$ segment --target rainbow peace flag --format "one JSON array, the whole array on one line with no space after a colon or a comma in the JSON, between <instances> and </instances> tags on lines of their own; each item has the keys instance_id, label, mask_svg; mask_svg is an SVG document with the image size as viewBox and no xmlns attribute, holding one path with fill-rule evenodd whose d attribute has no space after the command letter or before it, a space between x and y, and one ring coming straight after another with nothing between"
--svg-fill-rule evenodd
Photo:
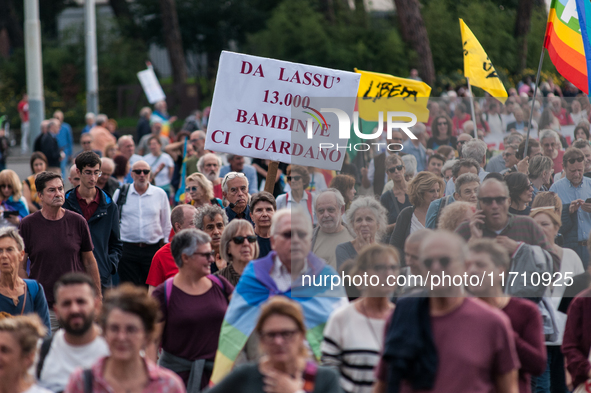
<instances>
[{"instance_id":1,"label":"rainbow peace flag","mask_svg":"<svg viewBox=\"0 0 591 393\"><path fill-rule=\"evenodd\" d=\"M591 3L587 0L586 1L580 0L576 0L576 3L580 27L582 36L583 44L586 56L586 64L587 76L591 67L591 44L590 40L591 34ZM589 87L586 93L588 93L591 89ZM588 79L588 88L589 86L589 77Z\"/></svg>"},{"instance_id":2,"label":"rainbow peace flag","mask_svg":"<svg viewBox=\"0 0 591 393\"><path fill-rule=\"evenodd\" d=\"M586 1L578 0L552 0L550 9L545 37L544 46L548 51L550 57L558 72L578 88L589 95L588 70L588 63L585 55L586 51L591 55L588 48L591 48L588 43L585 47L583 38L588 36L586 31L581 35L582 26L580 24L580 14L576 9L581 7L586 8L590 4L582 4Z\"/></svg>"},{"instance_id":3,"label":"rainbow peace flag","mask_svg":"<svg viewBox=\"0 0 591 393\"><path fill-rule=\"evenodd\" d=\"M210 386L217 384L232 370L235 361L254 329L258 319L261 305L273 296L280 295L286 296L300 303L303 309L307 331L306 338L317 359L320 359L320 345L323 339L323 332L325 324L330 314L338 308L349 303L342 285L331 290L329 278L327 286L302 286L295 282L290 290L283 292L279 291L274 281L269 274L273 268L275 252L271 252L265 258L253 261L247 265L234 291L223 322ZM317 257L310 253L308 257L309 274L316 276L327 276L337 275L334 270Z\"/></svg>"}]
</instances>

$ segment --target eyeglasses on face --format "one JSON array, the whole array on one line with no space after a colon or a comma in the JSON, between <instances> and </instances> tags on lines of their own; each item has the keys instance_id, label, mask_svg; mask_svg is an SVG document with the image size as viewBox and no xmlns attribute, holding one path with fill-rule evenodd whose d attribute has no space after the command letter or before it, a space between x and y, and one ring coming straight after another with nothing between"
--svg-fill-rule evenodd
<instances>
[{"instance_id":1,"label":"eyeglasses on face","mask_svg":"<svg viewBox=\"0 0 591 393\"><path fill-rule=\"evenodd\" d=\"M399 166L390 167L388 170L389 173L395 173L397 171L402 171L404 169L404 165L397 165Z\"/></svg>"},{"instance_id":2,"label":"eyeglasses on face","mask_svg":"<svg viewBox=\"0 0 591 393\"><path fill-rule=\"evenodd\" d=\"M193 187L187 187L187 191L191 192L195 192L198 191L199 187L195 186L191 186Z\"/></svg>"},{"instance_id":3,"label":"eyeglasses on face","mask_svg":"<svg viewBox=\"0 0 591 393\"><path fill-rule=\"evenodd\" d=\"M263 342L270 343L274 341L278 337L287 342L291 341L300 330L295 329L293 330L286 330L266 332L262 332L260 336Z\"/></svg>"},{"instance_id":4,"label":"eyeglasses on face","mask_svg":"<svg viewBox=\"0 0 591 393\"><path fill-rule=\"evenodd\" d=\"M497 197L486 197L478 198L481 203L488 206L492 205L493 202L496 202L497 205L500 205L504 203L509 198L506 196L499 196Z\"/></svg>"},{"instance_id":5,"label":"eyeglasses on face","mask_svg":"<svg viewBox=\"0 0 591 393\"><path fill-rule=\"evenodd\" d=\"M225 184L230 180L232 180L236 178L245 178L246 180L246 176L242 173L238 172L233 172L235 173L230 173L225 176L222 182L222 188L224 188Z\"/></svg>"},{"instance_id":6,"label":"eyeglasses on face","mask_svg":"<svg viewBox=\"0 0 591 393\"><path fill-rule=\"evenodd\" d=\"M148 175L149 174L151 170L149 169L137 169L135 170L131 171L137 175L141 175L143 173L144 175Z\"/></svg>"},{"instance_id":7,"label":"eyeglasses on face","mask_svg":"<svg viewBox=\"0 0 591 393\"><path fill-rule=\"evenodd\" d=\"M302 176L295 175L293 176L287 176L287 180L290 181L300 181L302 178Z\"/></svg>"},{"instance_id":8,"label":"eyeglasses on face","mask_svg":"<svg viewBox=\"0 0 591 393\"><path fill-rule=\"evenodd\" d=\"M82 141L81 144L84 145L91 144L91 141Z\"/></svg>"},{"instance_id":9,"label":"eyeglasses on face","mask_svg":"<svg viewBox=\"0 0 591 393\"><path fill-rule=\"evenodd\" d=\"M435 261L438 261L442 268L447 268L451 262L451 258L449 257L442 257L440 258L428 258L423 260L423 264L429 269L430 269Z\"/></svg>"},{"instance_id":10,"label":"eyeglasses on face","mask_svg":"<svg viewBox=\"0 0 591 393\"><path fill-rule=\"evenodd\" d=\"M290 229L290 231L287 231L280 234L283 237L288 240L292 238L293 234L297 235L300 239L304 239L306 238L308 234L304 231L293 231L293 233Z\"/></svg>"},{"instance_id":11,"label":"eyeglasses on face","mask_svg":"<svg viewBox=\"0 0 591 393\"><path fill-rule=\"evenodd\" d=\"M212 252L201 253L203 252L196 252L192 254L194 255L198 255L203 257L209 260L210 259L215 259L215 255L216 255L215 251L210 251Z\"/></svg>"},{"instance_id":12,"label":"eyeglasses on face","mask_svg":"<svg viewBox=\"0 0 591 393\"><path fill-rule=\"evenodd\" d=\"M12 189L12 185L10 184L0 184L0 189L7 188Z\"/></svg>"},{"instance_id":13,"label":"eyeglasses on face","mask_svg":"<svg viewBox=\"0 0 591 393\"><path fill-rule=\"evenodd\" d=\"M573 164L576 162L580 162L579 163L583 162L585 158L583 157L580 157L576 158L572 158L568 160L568 163L572 165Z\"/></svg>"},{"instance_id":14,"label":"eyeglasses on face","mask_svg":"<svg viewBox=\"0 0 591 393\"><path fill-rule=\"evenodd\" d=\"M503 155L503 157L509 157L514 155L516 153L512 152L504 152Z\"/></svg>"},{"instance_id":15,"label":"eyeglasses on face","mask_svg":"<svg viewBox=\"0 0 591 393\"><path fill-rule=\"evenodd\" d=\"M438 121L437 126L441 126L443 125L447 126L447 122L443 121L445 122L439 122Z\"/></svg>"},{"instance_id":16,"label":"eyeglasses on face","mask_svg":"<svg viewBox=\"0 0 591 393\"><path fill-rule=\"evenodd\" d=\"M232 240L235 244L239 245L243 244L246 239L248 242L249 243L254 243L258 240L257 239L256 235L249 235L245 237L243 236L236 236L232 238Z\"/></svg>"}]
</instances>

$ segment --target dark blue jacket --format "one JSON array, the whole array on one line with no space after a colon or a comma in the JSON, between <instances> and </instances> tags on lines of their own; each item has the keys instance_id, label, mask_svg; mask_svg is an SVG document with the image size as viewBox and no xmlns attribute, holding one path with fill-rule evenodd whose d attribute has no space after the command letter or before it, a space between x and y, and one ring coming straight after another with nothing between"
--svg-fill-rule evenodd
<instances>
[{"instance_id":1,"label":"dark blue jacket","mask_svg":"<svg viewBox=\"0 0 591 393\"><path fill-rule=\"evenodd\" d=\"M120 258L122 254L122 243L120 239L120 228L118 210L117 206L109 195L96 186L97 191L100 192L100 199L98 208L88 222L89 227L94 248L93 253L96 259L101 280L102 287L110 287L112 283L112 274L116 272ZM83 214L76 196L76 188L67 192L65 198L64 208L75 212L81 215Z\"/></svg>"}]
</instances>

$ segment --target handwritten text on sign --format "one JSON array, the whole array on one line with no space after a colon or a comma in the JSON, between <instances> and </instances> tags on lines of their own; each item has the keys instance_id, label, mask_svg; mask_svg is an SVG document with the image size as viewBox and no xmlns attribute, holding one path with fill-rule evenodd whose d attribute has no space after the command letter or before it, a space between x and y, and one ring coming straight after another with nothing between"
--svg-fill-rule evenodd
<instances>
[{"instance_id":1,"label":"handwritten text on sign","mask_svg":"<svg viewBox=\"0 0 591 393\"><path fill-rule=\"evenodd\" d=\"M320 148L320 143L347 144L345 140L339 140L338 120L336 116L325 116L321 122L313 121L314 138L306 139L307 120L311 118L310 113L323 107L335 107L344 111L352 118L359 81L359 74L223 51L221 55L214 94L205 148L214 151L335 170L341 169L345 150Z\"/></svg>"}]
</instances>

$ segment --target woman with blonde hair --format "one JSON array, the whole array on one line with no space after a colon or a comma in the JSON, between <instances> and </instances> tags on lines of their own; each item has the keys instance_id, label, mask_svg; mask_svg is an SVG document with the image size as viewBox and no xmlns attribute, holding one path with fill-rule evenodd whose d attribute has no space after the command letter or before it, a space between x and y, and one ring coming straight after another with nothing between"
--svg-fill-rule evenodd
<instances>
[{"instance_id":1,"label":"woman with blonde hair","mask_svg":"<svg viewBox=\"0 0 591 393\"><path fill-rule=\"evenodd\" d=\"M243 219L233 219L225 228L222 234L220 242L220 250L221 258L227 262L227 266L214 274L225 277L232 285L236 286L246 266L249 262L258 258L259 254L259 247L254 229L251 223Z\"/></svg>"},{"instance_id":2,"label":"woman with blonde hair","mask_svg":"<svg viewBox=\"0 0 591 393\"><path fill-rule=\"evenodd\" d=\"M38 316L34 315L29 315L10 318L0 318L0 392L31 393L51 393L51 392L35 384L33 378L28 374L28 370L34 363L37 347L38 340L45 336L46 330Z\"/></svg>"},{"instance_id":3,"label":"woman with blonde hair","mask_svg":"<svg viewBox=\"0 0 591 393\"><path fill-rule=\"evenodd\" d=\"M103 157L109 158L113 159L118 153L119 155L117 144L113 143L111 143L106 146L104 151L103 153Z\"/></svg>"},{"instance_id":4,"label":"woman with blonde hair","mask_svg":"<svg viewBox=\"0 0 591 393\"><path fill-rule=\"evenodd\" d=\"M552 307L555 317L554 321L558 330L557 338L552 341L546 340L546 346L548 357L548 364L545 372L540 376L535 378L536 385L565 387L565 377L563 359L563 355L560 348L565 329L567 316L566 314L558 310L566 288L572 280L572 277L579 275L585 271L581 260L574 250L567 248L563 248L555 243L555 239L562 224L561 220L561 216L554 211L554 206L532 208L530 216L542 229L551 248L560 259L560 275L552 276L551 285L547 289L544 298L549 302Z\"/></svg>"},{"instance_id":5,"label":"woman with blonde hair","mask_svg":"<svg viewBox=\"0 0 591 393\"><path fill-rule=\"evenodd\" d=\"M253 392L282 393L342 393L336 372L331 368L317 365L309 360L309 354L305 342L306 329L301 306L291 299L281 296L274 296L263 306L255 330L260 338L260 350L263 355L257 363L244 364L235 368L225 379L208 391L208 393L249 393Z\"/></svg>"},{"instance_id":6,"label":"woman with blonde hair","mask_svg":"<svg viewBox=\"0 0 591 393\"><path fill-rule=\"evenodd\" d=\"M191 202L187 202L197 208L207 204L218 205L223 208L222 201L214 197L213 187L212 184L203 174L196 172L187 177L185 181L185 194Z\"/></svg>"},{"instance_id":7,"label":"woman with blonde hair","mask_svg":"<svg viewBox=\"0 0 591 393\"><path fill-rule=\"evenodd\" d=\"M3 211L3 215L0 219L0 227L11 225L14 226L18 226L21 220L29 214L28 204L22 193L22 184L18 176L13 170L7 169L0 172L0 201L1 199L0 211Z\"/></svg>"},{"instance_id":8,"label":"woman with blonde hair","mask_svg":"<svg viewBox=\"0 0 591 393\"><path fill-rule=\"evenodd\" d=\"M360 286L361 297L332 313L327 322L324 332L324 340L321 345L323 365L335 367L340 371L340 380L342 389L347 392L364 393L371 393L374 376L374 369L380 360L380 352L384 344L384 332L386 323L395 307L390 299L396 290L396 281L391 285L378 286ZM395 248L388 245L374 244L365 247L355 260L355 265L348 274L358 276L378 277L380 283L386 283L389 276L398 276L400 269L400 260L399 255Z\"/></svg>"},{"instance_id":9,"label":"woman with blonde hair","mask_svg":"<svg viewBox=\"0 0 591 393\"><path fill-rule=\"evenodd\" d=\"M442 197L445 189L445 185L441 177L429 172L420 172L408 185L408 193L410 202L412 206L407 207L401 211L397 219L395 228L390 239L390 244L396 247L400 254L402 259L404 259L404 243L406 238L415 231L425 228L426 222L426 216L429 206L433 201Z\"/></svg>"},{"instance_id":10,"label":"woman with blonde hair","mask_svg":"<svg viewBox=\"0 0 591 393\"><path fill-rule=\"evenodd\" d=\"M356 235L355 239L338 245L335 251L337 263L337 270L339 270L342 264L347 260L356 258L363 248L366 246L380 241L387 228L387 223L386 219L387 213L386 209L375 199L369 196L365 196L357 199L352 203L346 215L348 225L353 230Z\"/></svg>"},{"instance_id":11,"label":"woman with blonde hair","mask_svg":"<svg viewBox=\"0 0 591 393\"><path fill-rule=\"evenodd\" d=\"M457 201L444 207L441 213L437 227L439 229L446 230L452 232L454 232L462 222L467 221L474 215L476 207L472 203L461 201Z\"/></svg>"},{"instance_id":12,"label":"woman with blonde hair","mask_svg":"<svg viewBox=\"0 0 591 393\"><path fill-rule=\"evenodd\" d=\"M562 216L562 201L559 196L554 192L548 191L538 192L532 203L532 211L537 208L544 207L554 207L554 211L557 215Z\"/></svg>"}]
</instances>

